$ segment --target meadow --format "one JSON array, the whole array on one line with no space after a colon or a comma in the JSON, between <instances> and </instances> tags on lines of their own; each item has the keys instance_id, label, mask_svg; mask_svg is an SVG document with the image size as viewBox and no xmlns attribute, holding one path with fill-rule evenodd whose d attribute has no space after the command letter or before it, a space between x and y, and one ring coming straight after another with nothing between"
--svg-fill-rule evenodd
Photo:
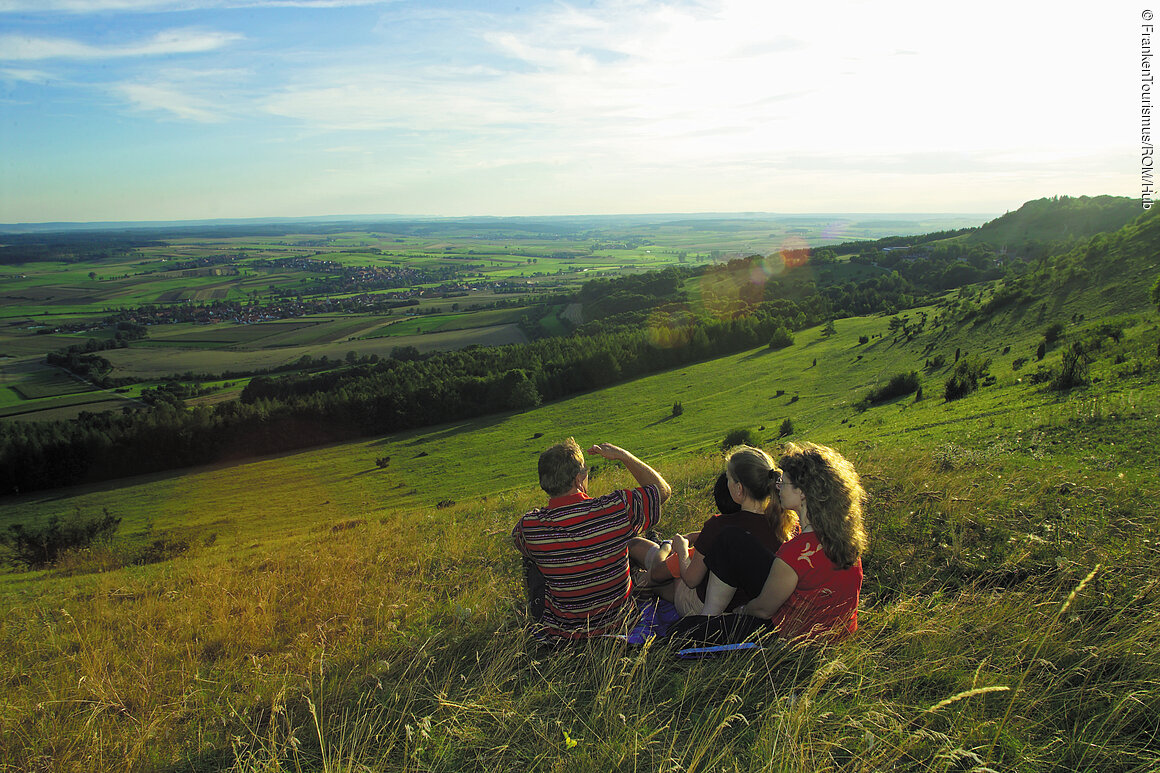
<instances>
[{"instance_id":1,"label":"meadow","mask_svg":"<svg viewBox=\"0 0 1160 773\"><path fill-rule=\"evenodd\" d=\"M1094 386L1057 393L1026 377L1042 330L1038 319L1003 312L973 325L942 326L947 304L905 313L922 331L908 336L887 316L837 320L835 334L807 328L784 350L755 349L520 412L283 456L0 501L0 525L107 510L123 519L113 541L69 556L52 569L0 575L3 696L0 700L0 770L400 771L409 770L1145 771L1160 767L1160 637L1155 439L1160 433L1160 390L1153 367L1125 367L1153 360L1160 334L1154 312L1117 317L1125 333L1090 366ZM708 515L723 435L736 427L750 428L771 451L788 438L836 445L856 463L870 492L871 544L858 634L841 644L807 650L766 650L722 660L678 662L662 642L637 649L602 641L562 654L539 650L525 632L518 562L508 536L516 516L544 500L533 481L536 454L562 436L623 444L657 467L675 485L663 530L693 529ZM947 403L940 392L957 350L989 356L994 383ZM920 372L925 392L861 410L865 392L912 368ZM616 465L600 465L592 481L600 492L631 482ZM1044 365L1059 364L1061 344L1046 354ZM1071 325L1073 336L1105 319Z\"/></svg>"}]
</instances>

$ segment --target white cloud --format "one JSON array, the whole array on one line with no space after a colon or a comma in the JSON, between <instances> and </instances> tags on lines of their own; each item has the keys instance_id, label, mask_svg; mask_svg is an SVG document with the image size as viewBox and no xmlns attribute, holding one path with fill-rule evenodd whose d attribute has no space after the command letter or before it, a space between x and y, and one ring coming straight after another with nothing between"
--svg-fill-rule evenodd
<instances>
[{"instance_id":1,"label":"white cloud","mask_svg":"<svg viewBox=\"0 0 1160 773\"><path fill-rule=\"evenodd\" d=\"M0 61L27 61L51 59L104 59L208 52L221 48L244 37L237 33L195 29L170 29L158 33L151 38L141 41L116 45L95 45L67 38L53 38L16 35L0 35Z\"/></svg>"},{"instance_id":2,"label":"white cloud","mask_svg":"<svg viewBox=\"0 0 1160 773\"><path fill-rule=\"evenodd\" d=\"M147 111L161 111L181 119L204 123L216 123L224 121L227 116L209 100L187 93L171 85L132 83L113 85L112 90L131 104L136 109Z\"/></svg>"},{"instance_id":3,"label":"white cloud","mask_svg":"<svg viewBox=\"0 0 1160 773\"><path fill-rule=\"evenodd\" d=\"M0 80L11 82L19 82L32 84L43 85L50 83L54 80L53 76L43 71L20 68L0 68Z\"/></svg>"}]
</instances>

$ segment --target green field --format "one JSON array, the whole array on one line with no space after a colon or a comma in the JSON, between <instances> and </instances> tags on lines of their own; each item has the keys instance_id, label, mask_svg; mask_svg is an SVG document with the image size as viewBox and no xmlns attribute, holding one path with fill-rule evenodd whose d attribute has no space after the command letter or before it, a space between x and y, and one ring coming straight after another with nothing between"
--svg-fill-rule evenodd
<instances>
[{"instance_id":1,"label":"green field","mask_svg":"<svg viewBox=\"0 0 1160 773\"><path fill-rule=\"evenodd\" d=\"M123 518L117 543L49 571L0 575L0 594L9 610L0 625L7 666L0 761L18 770L51 764L54 770L326 770L339 764L371 770L465 770L758 769L791 750L785 770L951 770L949 758L996 770L1147 770L1160 758L1160 743L1150 728L1160 709L1160 617L1149 599L1159 567L1155 442L1160 426L1160 388L1153 377L1128 375L1109 358L1092 366L1101 387L1060 394L1028 383L1010 362L1035 346L1035 326L1007 318L944 333L935 325L911 342L891 334L888 316L841 320L833 337L806 329L783 351L756 349L526 411L274 458L6 500L0 506L0 525L107 509ZM536 455L564 435L623 444L664 472L677 492L665 511L665 530L693 527L707 515L724 432L749 425L771 449L785 417L798 438L834 444L856 462L871 493L871 545L858 635L848 642L820 650L682 664L658 645L638 651L601 643L566 657L537 652L520 628L519 569L506 535L518 514L542 500L533 483ZM854 406L867 389L955 347L992 356L996 383L949 404L938 395L946 370L922 372L927 393L861 411ZM1126 321L1124 352L1154 352L1158 335L1154 313ZM186 545L161 563L122 567L123 557L147 544ZM616 466L600 465L592 485L602 491L629 481Z\"/></svg>"},{"instance_id":2,"label":"green field","mask_svg":"<svg viewBox=\"0 0 1160 773\"><path fill-rule=\"evenodd\" d=\"M406 317L377 328L370 334L360 337L364 339L392 336L415 335L424 332L447 332L500 325L516 324L526 313L526 309L518 308L447 314L434 314Z\"/></svg>"}]
</instances>

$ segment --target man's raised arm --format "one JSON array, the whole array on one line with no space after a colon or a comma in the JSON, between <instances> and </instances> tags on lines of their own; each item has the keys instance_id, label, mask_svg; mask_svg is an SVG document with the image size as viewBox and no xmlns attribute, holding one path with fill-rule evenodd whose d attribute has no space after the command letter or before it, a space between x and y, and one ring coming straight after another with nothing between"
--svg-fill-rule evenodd
<instances>
[{"instance_id":1,"label":"man's raised arm","mask_svg":"<svg viewBox=\"0 0 1160 773\"><path fill-rule=\"evenodd\" d=\"M601 443L593 446L586 451L590 454L595 454L607 459L621 461L640 486L655 485L659 490L660 500L663 504L671 495L672 489L665 479L656 471L627 450L608 443Z\"/></svg>"}]
</instances>

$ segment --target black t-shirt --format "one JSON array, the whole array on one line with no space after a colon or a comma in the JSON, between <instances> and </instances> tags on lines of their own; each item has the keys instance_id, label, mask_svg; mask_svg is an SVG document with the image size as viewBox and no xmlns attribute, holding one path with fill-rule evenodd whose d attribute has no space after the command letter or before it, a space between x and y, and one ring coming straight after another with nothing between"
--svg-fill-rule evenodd
<instances>
[{"instance_id":1,"label":"black t-shirt","mask_svg":"<svg viewBox=\"0 0 1160 773\"><path fill-rule=\"evenodd\" d=\"M723 529L730 527L739 527L750 533L758 543L775 553L782 543L766 515L745 511L730 514L722 514L709 519L704 523L693 548L705 558L712 552L714 544ZM748 602L752 598L739 588L728 608L732 609ZM705 578L696 588L699 598L704 602L708 579L708 573Z\"/></svg>"}]
</instances>

